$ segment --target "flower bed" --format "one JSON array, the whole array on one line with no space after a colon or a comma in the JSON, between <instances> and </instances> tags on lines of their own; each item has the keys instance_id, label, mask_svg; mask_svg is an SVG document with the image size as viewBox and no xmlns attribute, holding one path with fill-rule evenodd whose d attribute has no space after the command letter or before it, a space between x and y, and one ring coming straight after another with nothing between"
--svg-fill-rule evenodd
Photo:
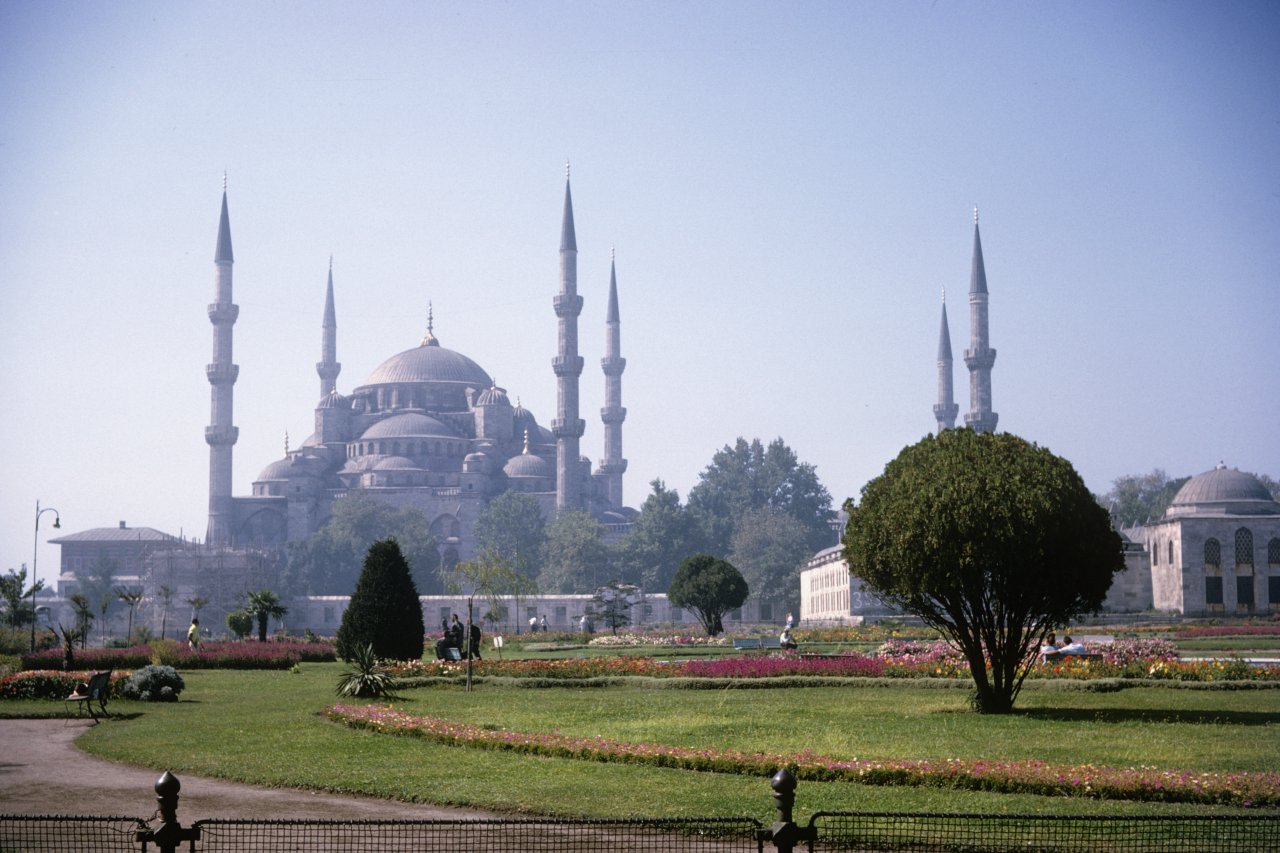
<instances>
[{"instance_id":1,"label":"flower bed","mask_svg":"<svg viewBox=\"0 0 1280 853\"><path fill-rule=\"evenodd\" d=\"M73 693L77 683L88 681L91 671L77 671L67 672L48 670L29 670L0 678L0 700L9 699L52 699L61 700ZM125 681L130 677L128 672L112 672L110 683L111 687L109 695L116 696L121 682Z\"/></svg>"},{"instance_id":2,"label":"flower bed","mask_svg":"<svg viewBox=\"0 0 1280 853\"><path fill-rule=\"evenodd\" d=\"M1181 639L1255 635L1280 636L1280 625L1238 625L1236 626L1211 626L1187 629L1176 631L1174 637Z\"/></svg>"},{"instance_id":3,"label":"flower bed","mask_svg":"<svg viewBox=\"0 0 1280 853\"><path fill-rule=\"evenodd\" d=\"M447 744L595 761L644 764L690 770L768 776L787 766L801 779L960 788L1012 793L1249 806L1274 806L1280 804L1280 773L1203 773L1147 767L1112 768L1089 765L1054 765L1039 761L988 761L964 759L883 761L862 759L837 759L808 752L791 755L688 748L543 733L526 733L493 729L404 713L385 705L354 706L338 704L325 709L329 718L346 725L391 734L416 736Z\"/></svg>"},{"instance_id":4,"label":"flower bed","mask_svg":"<svg viewBox=\"0 0 1280 853\"><path fill-rule=\"evenodd\" d=\"M545 679L578 679L635 676L670 678L757 679L797 676L970 679L968 663L943 643L917 645L888 643L871 656L853 653L812 657L794 653L740 656L666 663L647 657L591 657L550 660L475 661L473 671L475 675ZM1101 660L1070 658L1032 668L1029 679L1151 679L1196 682L1246 681L1280 682L1280 665L1252 665L1241 660L1180 661L1163 640L1129 640L1099 647ZM385 671L398 678L453 676L465 671L465 663L450 663L426 660L392 664Z\"/></svg>"},{"instance_id":5,"label":"flower bed","mask_svg":"<svg viewBox=\"0 0 1280 853\"><path fill-rule=\"evenodd\" d=\"M649 635L629 633L617 635L605 635L591 639L588 646L617 647L647 646L666 647L681 647L704 646L710 647L727 646L731 644L731 640L726 637L671 635Z\"/></svg>"},{"instance_id":6,"label":"flower bed","mask_svg":"<svg viewBox=\"0 0 1280 853\"><path fill-rule=\"evenodd\" d=\"M211 642L202 644L196 653L169 640L166 646L164 662L181 669L287 669L302 661L334 661L336 657L333 647L324 643L269 642ZM86 669L137 669L153 663L156 653L149 644L122 649L95 649L75 650L74 666ZM54 648L22 655L23 669L60 669L62 662L62 650Z\"/></svg>"}]
</instances>

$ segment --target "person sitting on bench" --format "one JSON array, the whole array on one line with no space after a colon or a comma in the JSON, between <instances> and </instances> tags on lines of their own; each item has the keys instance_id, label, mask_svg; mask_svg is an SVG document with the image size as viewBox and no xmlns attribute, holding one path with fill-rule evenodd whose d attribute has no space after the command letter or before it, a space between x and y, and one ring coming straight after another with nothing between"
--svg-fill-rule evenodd
<instances>
[{"instance_id":1,"label":"person sitting on bench","mask_svg":"<svg viewBox=\"0 0 1280 853\"><path fill-rule=\"evenodd\" d=\"M1063 639L1064 643L1061 647L1057 649L1057 653L1063 655L1082 655L1087 654L1087 650L1084 644L1073 641L1070 635L1064 635Z\"/></svg>"},{"instance_id":2,"label":"person sitting on bench","mask_svg":"<svg viewBox=\"0 0 1280 853\"><path fill-rule=\"evenodd\" d=\"M790 627L785 627L782 632L779 638L780 647L784 650L794 650L798 647L792 636Z\"/></svg>"}]
</instances>

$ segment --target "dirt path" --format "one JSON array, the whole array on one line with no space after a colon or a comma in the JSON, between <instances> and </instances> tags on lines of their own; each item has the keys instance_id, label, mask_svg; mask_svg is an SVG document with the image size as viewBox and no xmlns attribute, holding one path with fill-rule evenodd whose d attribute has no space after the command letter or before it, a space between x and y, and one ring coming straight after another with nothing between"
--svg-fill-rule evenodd
<instances>
[{"instance_id":1,"label":"dirt path","mask_svg":"<svg viewBox=\"0 0 1280 853\"><path fill-rule=\"evenodd\" d=\"M28 815L104 815L149 818L155 809L154 785L161 772L116 764L87 755L76 748L72 741L92 723L78 720L0 720L0 813ZM479 811L451 809L354 796L342 796L295 789L269 789L182 774L178 818L185 824L204 818L280 818L393 819L478 818L493 816Z\"/></svg>"}]
</instances>

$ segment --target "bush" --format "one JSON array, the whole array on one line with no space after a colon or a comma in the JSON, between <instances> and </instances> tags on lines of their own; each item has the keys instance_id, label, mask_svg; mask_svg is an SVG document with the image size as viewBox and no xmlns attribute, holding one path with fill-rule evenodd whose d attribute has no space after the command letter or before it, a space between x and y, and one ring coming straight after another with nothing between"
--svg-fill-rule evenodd
<instances>
[{"instance_id":1,"label":"bush","mask_svg":"<svg viewBox=\"0 0 1280 853\"><path fill-rule=\"evenodd\" d=\"M150 660L153 665L162 665L173 666L180 662L183 649L178 642L173 640L163 639L150 642L151 655Z\"/></svg>"},{"instance_id":2,"label":"bush","mask_svg":"<svg viewBox=\"0 0 1280 853\"><path fill-rule=\"evenodd\" d=\"M142 701L177 701L178 695L185 687L184 681L173 667L164 665L148 665L136 671L121 685L120 692L124 698Z\"/></svg>"},{"instance_id":3,"label":"bush","mask_svg":"<svg viewBox=\"0 0 1280 853\"><path fill-rule=\"evenodd\" d=\"M87 682L92 672L87 671L78 671L68 672L45 670L30 670L0 678L0 699L51 699L62 700L73 692L79 683ZM117 695L121 684L127 677L121 674L112 673L110 695Z\"/></svg>"}]
</instances>

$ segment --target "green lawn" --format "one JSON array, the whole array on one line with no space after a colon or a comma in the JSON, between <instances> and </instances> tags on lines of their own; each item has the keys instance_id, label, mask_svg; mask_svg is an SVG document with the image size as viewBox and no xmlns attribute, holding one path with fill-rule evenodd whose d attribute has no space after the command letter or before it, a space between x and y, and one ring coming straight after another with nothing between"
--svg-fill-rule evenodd
<instances>
[{"instance_id":1,"label":"green lawn","mask_svg":"<svg viewBox=\"0 0 1280 853\"><path fill-rule=\"evenodd\" d=\"M904 686L762 690L534 689L480 685L470 694L454 687L407 690L400 706L412 713L527 731L549 731L679 745L788 752L806 749L834 756L872 758L950 757L1041 758L1052 762L1175 767L1196 770L1271 770L1280 751L1280 690L1232 692L1146 688L1103 694L1027 689L1019 702L1019 714L987 718L965 710L967 691ZM98 756L139 765L271 785L360 792L378 796L523 813L598 816L750 815L767 822L774 818L767 779L491 752L352 730L324 720L318 713L335 700L332 689L343 664L309 664L299 672L190 671L181 702L173 704L111 703L119 716L86 732L77 743ZM1203 807L837 783L801 782L796 811L859 809L1071 813L1204 813ZM4 702L0 713L10 715L62 703Z\"/></svg>"}]
</instances>

